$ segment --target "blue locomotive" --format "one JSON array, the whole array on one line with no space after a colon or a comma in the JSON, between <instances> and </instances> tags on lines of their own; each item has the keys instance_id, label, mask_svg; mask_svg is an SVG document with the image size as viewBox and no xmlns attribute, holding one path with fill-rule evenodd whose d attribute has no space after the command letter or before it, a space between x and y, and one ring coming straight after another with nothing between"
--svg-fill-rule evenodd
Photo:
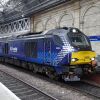
<instances>
[{"instance_id":1,"label":"blue locomotive","mask_svg":"<svg viewBox=\"0 0 100 100\"><path fill-rule=\"evenodd\" d=\"M39 72L44 73L50 77L55 79L60 77L66 81L79 81L81 76L87 73L92 73L95 69L96 64L94 63L95 61L96 53L93 51L92 50L90 42L87 36L80 31L79 29L70 27L69 28L65 27L64 28L54 29L48 31L40 32L35 34L31 33L20 35L15 37L5 38L0 40L0 60L1 62L5 62L17 65L34 71L35 72Z\"/></svg>"}]
</instances>

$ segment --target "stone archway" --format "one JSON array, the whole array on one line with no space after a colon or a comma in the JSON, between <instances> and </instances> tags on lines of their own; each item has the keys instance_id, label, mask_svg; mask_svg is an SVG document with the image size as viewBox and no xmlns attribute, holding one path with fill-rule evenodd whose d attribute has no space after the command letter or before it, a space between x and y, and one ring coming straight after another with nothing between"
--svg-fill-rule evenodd
<instances>
[{"instance_id":1,"label":"stone archway","mask_svg":"<svg viewBox=\"0 0 100 100\"><path fill-rule=\"evenodd\" d=\"M55 19L53 18L49 18L46 23L45 26L46 31L47 30L54 29L57 27L57 23Z\"/></svg>"},{"instance_id":2,"label":"stone archway","mask_svg":"<svg viewBox=\"0 0 100 100\"><path fill-rule=\"evenodd\" d=\"M61 16L59 23L59 27L73 27L74 23L73 16L70 14L63 14L65 15Z\"/></svg>"},{"instance_id":3,"label":"stone archway","mask_svg":"<svg viewBox=\"0 0 100 100\"><path fill-rule=\"evenodd\" d=\"M83 27L82 28L85 34L90 36L95 35L99 35L100 33L100 8L96 7L91 7L87 9L83 17Z\"/></svg>"},{"instance_id":4,"label":"stone archway","mask_svg":"<svg viewBox=\"0 0 100 100\"><path fill-rule=\"evenodd\" d=\"M93 7L89 7L85 12L83 16L83 22L82 20L83 24L83 27L82 28L84 33L89 36L95 36L95 39L97 36L97 39L99 35L100 37L100 8L95 6L91 6ZM96 51L97 55L100 55L100 41L96 40L97 41L91 41L92 47L93 50Z\"/></svg>"}]
</instances>

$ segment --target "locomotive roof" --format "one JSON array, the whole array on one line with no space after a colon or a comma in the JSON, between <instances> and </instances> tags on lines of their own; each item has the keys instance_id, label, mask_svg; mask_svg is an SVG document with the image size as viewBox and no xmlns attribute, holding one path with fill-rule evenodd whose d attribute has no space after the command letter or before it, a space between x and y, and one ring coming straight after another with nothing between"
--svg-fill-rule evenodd
<instances>
[{"instance_id":1,"label":"locomotive roof","mask_svg":"<svg viewBox=\"0 0 100 100\"><path fill-rule=\"evenodd\" d=\"M42 38L46 38L51 37L51 36L56 34L57 36L58 31L62 31L63 30L64 32L64 29L54 29L50 30L47 30L43 32L30 33L19 35L15 37L10 38L7 40L17 40L21 39L19 40L24 39L33 39ZM60 35L60 32L59 33Z\"/></svg>"},{"instance_id":2,"label":"locomotive roof","mask_svg":"<svg viewBox=\"0 0 100 100\"><path fill-rule=\"evenodd\" d=\"M61 33L67 33L68 30L72 29L76 29L78 28L68 27L62 27L64 28L60 28L49 30L47 30L43 32L41 32L29 33L18 35L19 36L14 36L2 38L1 37L0 41L3 42L14 40L19 40L28 39L32 39L43 38L47 38L52 36L53 35L64 35Z\"/></svg>"}]
</instances>

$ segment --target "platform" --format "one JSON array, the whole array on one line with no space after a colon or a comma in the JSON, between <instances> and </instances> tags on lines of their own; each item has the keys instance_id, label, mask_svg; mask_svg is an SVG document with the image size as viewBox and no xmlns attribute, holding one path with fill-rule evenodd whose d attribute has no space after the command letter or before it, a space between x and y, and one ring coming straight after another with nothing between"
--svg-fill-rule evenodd
<instances>
[{"instance_id":1,"label":"platform","mask_svg":"<svg viewBox=\"0 0 100 100\"><path fill-rule=\"evenodd\" d=\"M100 73L100 58L97 60L97 64L96 71Z\"/></svg>"},{"instance_id":2,"label":"platform","mask_svg":"<svg viewBox=\"0 0 100 100\"><path fill-rule=\"evenodd\" d=\"M100 62L98 62L98 67L97 65L96 71L100 73Z\"/></svg>"},{"instance_id":3,"label":"platform","mask_svg":"<svg viewBox=\"0 0 100 100\"><path fill-rule=\"evenodd\" d=\"M13 93L5 86L0 82L0 100L21 100Z\"/></svg>"},{"instance_id":4,"label":"platform","mask_svg":"<svg viewBox=\"0 0 100 100\"><path fill-rule=\"evenodd\" d=\"M98 57L97 62L96 73L92 75L87 77L88 78L83 80L83 81L88 83L91 84L95 85L99 87L100 87L100 55L99 58Z\"/></svg>"}]
</instances>

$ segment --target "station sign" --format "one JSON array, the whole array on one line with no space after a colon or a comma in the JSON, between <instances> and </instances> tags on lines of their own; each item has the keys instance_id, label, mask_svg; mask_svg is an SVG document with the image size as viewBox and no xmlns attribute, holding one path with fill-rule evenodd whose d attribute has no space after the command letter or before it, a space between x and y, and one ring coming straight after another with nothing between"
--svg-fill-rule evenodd
<instances>
[{"instance_id":1,"label":"station sign","mask_svg":"<svg viewBox=\"0 0 100 100\"><path fill-rule=\"evenodd\" d=\"M91 42L92 41L100 41L100 36L88 36Z\"/></svg>"}]
</instances>

